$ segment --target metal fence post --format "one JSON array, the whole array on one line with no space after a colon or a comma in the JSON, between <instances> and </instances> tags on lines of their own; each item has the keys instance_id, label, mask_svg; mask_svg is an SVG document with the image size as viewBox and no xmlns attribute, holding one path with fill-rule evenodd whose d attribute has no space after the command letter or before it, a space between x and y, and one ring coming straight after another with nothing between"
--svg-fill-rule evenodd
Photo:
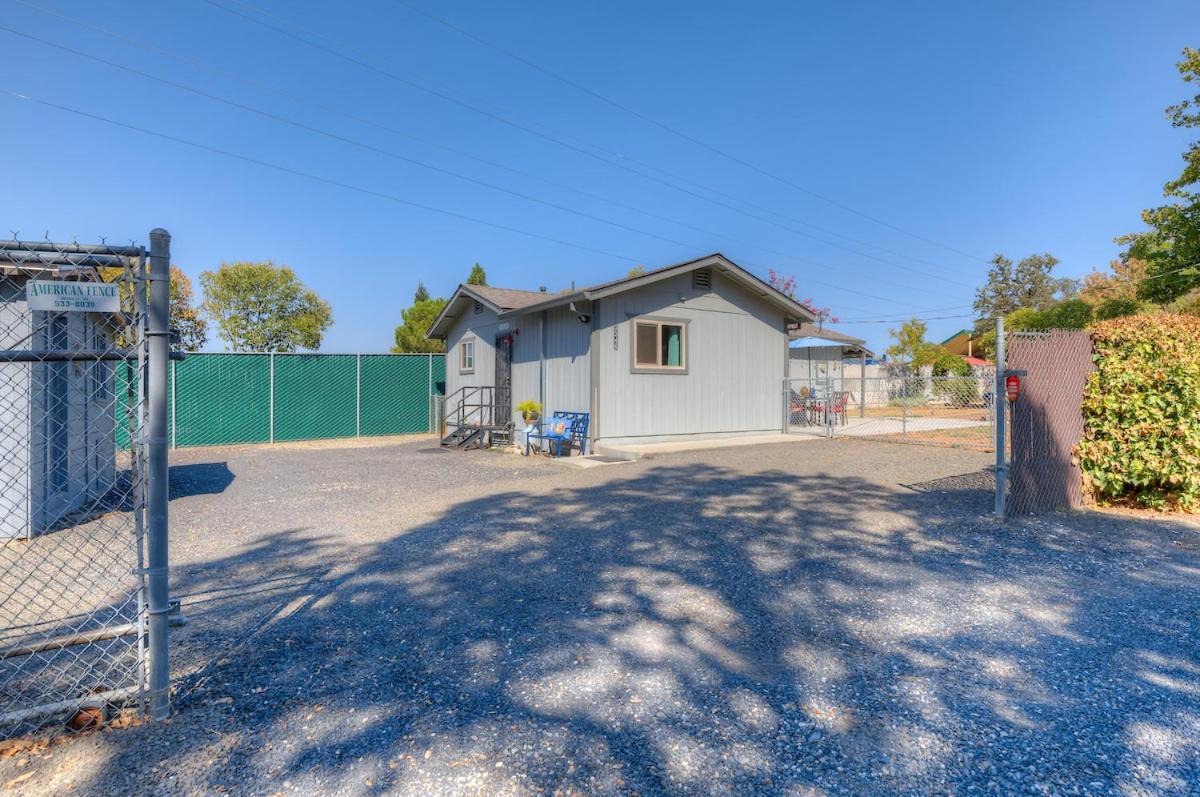
<instances>
[{"instance_id":1,"label":"metal fence post","mask_svg":"<svg viewBox=\"0 0 1200 797\"><path fill-rule=\"evenodd\" d=\"M428 353L427 368L428 373L427 390L428 417L429 423L428 427L430 432L436 431L435 426L436 422L435 417L436 416L435 401L433 390L433 366L432 368L434 353Z\"/></svg>"},{"instance_id":2,"label":"metal fence post","mask_svg":"<svg viewBox=\"0 0 1200 797\"><path fill-rule=\"evenodd\" d=\"M783 408L782 429L784 434L790 434L790 382L788 378L783 379L782 404Z\"/></svg>"},{"instance_id":3,"label":"metal fence post","mask_svg":"<svg viewBox=\"0 0 1200 797\"><path fill-rule=\"evenodd\" d=\"M996 359L995 384L993 392L993 400L995 419L996 442L995 446L996 454L995 479L996 483L995 512L997 518L1004 521L1006 513L1006 478L1007 474L1006 453L1005 413L1003 404L1005 387L1005 354L1004 321L1003 316L996 318Z\"/></svg>"},{"instance_id":4,"label":"metal fence post","mask_svg":"<svg viewBox=\"0 0 1200 797\"><path fill-rule=\"evenodd\" d=\"M860 408L859 415L860 419L865 418L866 398L866 377L867 359L865 353L861 359L860 376Z\"/></svg>"},{"instance_id":5,"label":"metal fence post","mask_svg":"<svg viewBox=\"0 0 1200 797\"><path fill-rule=\"evenodd\" d=\"M269 441L272 445L275 441L275 370L274 363L275 355L272 351L269 355Z\"/></svg>"},{"instance_id":6,"label":"metal fence post","mask_svg":"<svg viewBox=\"0 0 1200 797\"><path fill-rule=\"evenodd\" d=\"M166 719L170 710L168 646L169 611L168 554L168 467L167 438L169 336L170 234L162 228L150 231L150 270L148 277L150 291L147 334L148 340L147 394L149 409L148 436L148 545L147 568L149 683L149 715L156 720Z\"/></svg>"},{"instance_id":7,"label":"metal fence post","mask_svg":"<svg viewBox=\"0 0 1200 797\"><path fill-rule=\"evenodd\" d=\"M357 353L356 355L356 437L361 437L361 353Z\"/></svg>"}]
</instances>

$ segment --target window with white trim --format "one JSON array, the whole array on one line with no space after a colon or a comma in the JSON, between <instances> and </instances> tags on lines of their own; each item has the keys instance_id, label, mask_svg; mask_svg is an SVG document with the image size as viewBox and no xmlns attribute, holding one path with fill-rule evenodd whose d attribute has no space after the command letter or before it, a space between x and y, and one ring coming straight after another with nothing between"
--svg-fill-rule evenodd
<instances>
[{"instance_id":1,"label":"window with white trim","mask_svg":"<svg viewBox=\"0 0 1200 797\"><path fill-rule=\"evenodd\" d=\"M633 321L633 367L635 371L651 370L674 371L685 371L687 366L686 351L686 324L681 321L639 319Z\"/></svg>"},{"instance_id":2,"label":"window with white trim","mask_svg":"<svg viewBox=\"0 0 1200 797\"><path fill-rule=\"evenodd\" d=\"M460 342L459 347L460 373L471 373L474 369L474 339L470 338Z\"/></svg>"}]
</instances>

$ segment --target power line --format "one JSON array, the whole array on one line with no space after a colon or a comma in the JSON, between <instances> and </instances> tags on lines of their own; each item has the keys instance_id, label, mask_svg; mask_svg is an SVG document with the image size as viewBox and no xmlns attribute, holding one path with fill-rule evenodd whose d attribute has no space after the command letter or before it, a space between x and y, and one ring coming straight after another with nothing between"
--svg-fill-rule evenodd
<instances>
[{"instance_id":1,"label":"power line","mask_svg":"<svg viewBox=\"0 0 1200 797\"><path fill-rule=\"evenodd\" d=\"M98 62L183 91L285 124L347 144L476 184L526 200L621 229L661 240L685 248L696 249L695 245L680 241L545 200L433 165L334 133L280 115L209 93L209 92L87 53L20 31L0 25L1 30L77 56ZM806 277L807 282L881 301L892 302L890 298L870 294L840 285ZM803 262L807 259L780 252L781 256ZM819 262L813 265L829 268ZM717 234L705 230L705 234Z\"/></svg>"},{"instance_id":2,"label":"power line","mask_svg":"<svg viewBox=\"0 0 1200 797\"><path fill-rule=\"evenodd\" d=\"M298 33L228 6L217 0L202 0L208 5L348 62L364 69L516 129L612 167L618 168L697 199L807 238L904 270L935 279L969 288L973 286L869 254L813 235L714 198L720 191L705 187L698 192L648 173L625 162L634 160L596 144L587 145L606 153L609 157L604 157L563 139L532 127L509 117L384 68L337 48L312 40L313 36L336 42L324 33L314 33L292 23L287 23L304 34ZM283 21L283 17L241 0L232 0L240 5L272 18ZM692 183L688 179L656 167L648 167L683 183Z\"/></svg>"},{"instance_id":3,"label":"power line","mask_svg":"<svg viewBox=\"0 0 1200 797\"><path fill-rule=\"evenodd\" d=\"M819 193L782 176L776 172L767 170L632 108L556 72L458 26L406 0L393 0L399 4L479 44L502 54L542 74L559 81L608 105L754 172L847 212L929 244L981 262L986 260L946 244L902 228Z\"/></svg>"},{"instance_id":4,"label":"power line","mask_svg":"<svg viewBox=\"0 0 1200 797\"><path fill-rule=\"evenodd\" d=\"M828 269L826 264L729 235L603 197L568 184L549 179L414 135L323 103L317 102L257 81L247 79L194 58L185 57L178 54L106 29L83 20L41 7L26 0L13 0L18 3L47 14L181 63L225 76L241 84L258 88L287 98L316 106L332 113L419 143L464 157L600 201L707 235L725 238L743 245L750 246L772 255ZM150 74L9 28L2 28L12 33L119 69L221 102L229 104L227 100ZM626 229L659 238L678 245L691 246L655 234L622 226ZM234 102L234 107L256 113L264 112ZM545 204L542 200L517 194L522 198ZM273 114L267 114L274 120L292 123ZM507 189L486 184L499 190L512 193ZM551 202L550 207L565 209ZM478 182L474 178L462 177L467 180ZM902 289L909 286L891 285ZM313 130L310 126L304 125L304 129Z\"/></svg>"},{"instance_id":5,"label":"power line","mask_svg":"<svg viewBox=\"0 0 1200 797\"><path fill-rule=\"evenodd\" d=\"M640 263L638 259L629 256L478 218L473 216L410 200L394 195L245 155L198 142L34 97L25 93L9 90L0 90L4 94L16 99L32 103L74 115L243 162L384 200L504 231L635 264ZM889 301L885 298L862 293L865 297ZM846 288L847 292L860 293Z\"/></svg>"},{"instance_id":6,"label":"power line","mask_svg":"<svg viewBox=\"0 0 1200 797\"><path fill-rule=\"evenodd\" d=\"M187 139L45 100L38 99L27 94L10 90L0 90L11 97L146 135L266 168L426 211L521 235L623 261L637 264L637 259L624 255L498 223L450 210L409 200L398 196L363 187L222 149Z\"/></svg>"}]
</instances>

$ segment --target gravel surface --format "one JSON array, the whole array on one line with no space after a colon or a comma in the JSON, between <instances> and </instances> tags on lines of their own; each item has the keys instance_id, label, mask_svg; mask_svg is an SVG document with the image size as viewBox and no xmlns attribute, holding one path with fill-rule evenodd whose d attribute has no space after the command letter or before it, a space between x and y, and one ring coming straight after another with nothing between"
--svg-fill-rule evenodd
<instances>
[{"instance_id":1,"label":"gravel surface","mask_svg":"<svg viewBox=\"0 0 1200 797\"><path fill-rule=\"evenodd\" d=\"M1182 523L1093 512L995 524L985 454L852 440L818 441L663 455L633 463L583 470L491 452L431 453L432 440L375 446L179 451L173 457L173 588L191 622L173 638L176 713L168 723L106 730L0 756L0 783L22 794L582 794L1200 794L1200 533Z\"/></svg>"}]
</instances>

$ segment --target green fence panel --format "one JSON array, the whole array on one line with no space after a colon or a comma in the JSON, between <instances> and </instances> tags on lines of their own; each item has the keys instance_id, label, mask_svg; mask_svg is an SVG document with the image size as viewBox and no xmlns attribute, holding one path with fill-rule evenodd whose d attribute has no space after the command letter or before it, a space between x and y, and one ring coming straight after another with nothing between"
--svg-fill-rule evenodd
<instances>
[{"instance_id":1,"label":"green fence panel","mask_svg":"<svg viewBox=\"0 0 1200 797\"><path fill-rule=\"evenodd\" d=\"M114 411L116 420L115 437L115 444L118 450L128 450L131 437L136 430L137 418L130 416L130 407L136 407L139 398L137 394L139 381L136 361L121 361L112 363L112 372L114 395ZM173 373L168 370L168 391L173 388ZM168 436L173 432L173 419L168 418Z\"/></svg>"},{"instance_id":2,"label":"green fence panel","mask_svg":"<svg viewBox=\"0 0 1200 797\"><path fill-rule=\"evenodd\" d=\"M274 415L274 439L279 441L420 433L429 431L432 418L431 395L444 394L445 364L444 356L372 354L354 355L301 355L275 354ZM169 384L172 411L168 431L174 447L270 442L271 437L271 355L265 354L192 353L170 365ZM137 369L117 362L113 370L118 448L129 447L129 383L132 378L136 402Z\"/></svg>"},{"instance_id":3,"label":"green fence panel","mask_svg":"<svg viewBox=\"0 0 1200 797\"><path fill-rule=\"evenodd\" d=\"M430 358L426 355L361 355L361 435L394 435L427 432L430 427Z\"/></svg>"},{"instance_id":4,"label":"green fence panel","mask_svg":"<svg viewBox=\"0 0 1200 797\"><path fill-rule=\"evenodd\" d=\"M305 440L356 436L356 357L352 355L275 355L275 441Z\"/></svg>"},{"instance_id":5,"label":"green fence panel","mask_svg":"<svg viewBox=\"0 0 1200 797\"><path fill-rule=\"evenodd\" d=\"M443 355L436 355L433 360L433 391L435 395L445 395L446 370L446 357Z\"/></svg>"},{"instance_id":6,"label":"green fence panel","mask_svg":"<svg viewBox=\"0 0 1200 797\"><path fill-rule=\"evenodd\" d=\"M268 355L216 354L192 354L173 364L176 381L173 402L176 427L173 439L176 447L267 442L270 438L270 364Z\"/></svg>"}]
</instances>

